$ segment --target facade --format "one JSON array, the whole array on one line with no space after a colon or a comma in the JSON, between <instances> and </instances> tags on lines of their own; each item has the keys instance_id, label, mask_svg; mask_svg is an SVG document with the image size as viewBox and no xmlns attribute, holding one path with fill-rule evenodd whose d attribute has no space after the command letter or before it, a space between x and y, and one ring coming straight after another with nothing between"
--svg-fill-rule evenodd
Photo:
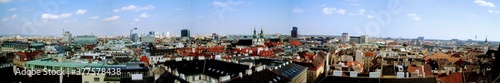
<instances>
[{"instance_id":1,"label":"facade","mask_svg":"<svg viewBox=\"0 0 500 83\"><path fill-rule=\"evenodd\" d=\"M147 56L149 60L149 63L154 64L156 64L158 62L165 62L165 60L164 56L167 55L171 56L175 54L175 49L150 49L150 54L151 55Z\"/></svg>"},{"instance_id":2,"label":"facade","mask_svg":"<svg viewBox=\"0 0 500 83\"><path fill-rule=\"evenodd\" d=\"M361 37L355 36L351 36L349 39L350 44L351 43L355 43L360 44L362 40Z\"/></svg>"},{"instance_id":3,"label":"facade","mask_svg":"<svg viewBox=\"0 0 500 83\"><path fill-rule=\"evenodd\" d=\"M296 26L292 27L291 35L293 38L297 38L298 36L298 27L294 27Z\"/></svg>"},{"instance_id":4,"label":"facade","mask_svg":"<svg viewBox=\"0 0 500 83\"><path fill-rule=\"evenodd\" d=\"M72 43L73 38L72 40L72 34L68 31L63 31L63 36L62 41L67 44Z\"/></svg>"},{"instance_id":5,"label":"facade","mask_svg":"<svg viewBox=\"0 0 500 83\"><path fill-rule=\"evenodd\" d=\"M1 45L1 50L5 52L10 52L27 51L32 51L43 50L43 49L45 46L45 44L40 42L34 42L30 43L26 42L8 41L7 42L3 42Z\"/></svg>"},{"instance_id":6,"label":"facade","mask_svg":"<svg viewBox=\"0 0 500 83\"><path fill-rule=\"evenodd\" d=\"M253 40L253 45L264 45L265 40L264 39L263 31L261 28L261 32L257 35L255 28L254 27L253 35L253 39L252 42Z\"/></svg>"},{"instance_id":7,"label":"facade","mask_svg":"<svg viewBox=\"0 0 500 83\"><path fill-rule=\"evenodd\" d=\"M188 29L182 29L181 32L181 37L190 37L190 30Z\"/></svg>"},{"instance_id":8,"label":"facade","mask_svg":"<svg viewBox=\"0 0 500 83\"><path fill-rule=\"evenodd\" d=\"M321 73L322 75L325 70L324 66L326 61L325 56L329 56L322 53L318 53L312 60L312 62L293 62L295 63L303 66L310 67L307 70L307 83L314 83L318 78Z\"/></svg>"},{"instance_id":9,"label":"facade","mask_svg":"<svg viewBox=\"0 0 500 83\"><path fill-rule=\"evenodd\" d=\"M35 70L42 70L45 68L52 70L61 70L66 71L77 70L77 69L90 67L93 68L113 68L118 70L119 69L120 70L119 74L113 75L105 74L107 75L98 74L96 75L91 72L88 74L81 75L82 79L81 83L108 83L106 82L113 83L118 83L118 80L119 82L121 78L129 78L134 74L140 74L144 76L144 77L149 75L148 73L148 69L140 66L140 64L144 64L143 63L135 62L128 62L124 65L118 65L110 64L110 62L103 63L93 62L87 62L83 61L79 62L65 62L65 57L56 57L52 58L46 58L28 61L26 62L25 63L24 67ZM71 72L65 72L65 73L73 75L73 73ZM109 61L115 59L106 59ZM74 73L77 75L79 74Z\"/></svg>"},{"instance_id":10,"label":"facade","mask_svg":"<svg viewBox=\"0 0 500 83\"><path fill-rule=\"evenodd\" d=\"M130 31L130 39L134 42L138 42L139 38L137 31L137 28L134 28L134 29Z\"/></svg>"},{"instance_id":11,"label":"facade","mask_svg":"<svg viewBox=\"0 0 500 83\"><path fill-rule=\"evenodd\" d=\"M368 43L369 41L369 36L367 35L361 35L361 39L360 43Z\"/></svg>"},{"instance_id":12,"label":"facade","mask_svg":"<svg viewBox=\"0 0 500 83\"><path fill-rule=\"evenodd\" d=\"M419 40L423 41L424 39L424 37L418 37Z\"/></svg>"},{"instance_id":13,"label":"facade","mask_svg":"<svg viewBox=\"0 0 500 83\"><path fill-rule=\"evenodd\" d=\"M159 36L161 35L161 34L157 32L153 31L149 31L148 36L156 36L154 37Z\"/></svg>"},{"instance_id":14,"label":"facade","mask_svg":"<svg viewBox=\"0 0 500 83\"><path fill-rule=\"evenodd\" d=\"M342 33L340 40L340 42L345 43L349 43L349 39L350 41L349 37L350 38L348 34L349 33Z\"/></svg>"},{"instance_id":15,"label":"facade","mask_svg":"<svg viewBox=\"0 0 500 83\"><path fill-rule=\"evenodd\" d=\"M74 39L74 44L79 45L94 44L94 45L98 43L97 37L95 36L88 35L84 35L82 36L76 36Z\"/></svg>"},{"instance_id":16,"label":"facade","mask_svg":"<svg viewBox=\"0 0 500 83\"><path fill-rule=\"evenodd\" d=\"M141 38L141 42L154 43L155 41L155 37L151 35L147 35L149 36L142 36Z\"/></svg>"}]
</instances>

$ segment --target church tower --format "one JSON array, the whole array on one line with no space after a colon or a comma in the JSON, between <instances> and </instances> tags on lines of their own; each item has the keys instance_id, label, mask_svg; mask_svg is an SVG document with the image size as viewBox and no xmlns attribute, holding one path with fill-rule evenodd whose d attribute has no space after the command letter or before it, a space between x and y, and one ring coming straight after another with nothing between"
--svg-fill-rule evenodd
<instances>
[{"instance_id":1,"label":"church tower","mask_svg":"<svg viewBox=\"0 0 500 83\"><path fill-rule=\"evenodd\" d=\"M255 28L254 29L253 39L252 39L253 41L253 45L264 45L264 36L262 28L261 29L260 33L257 35Z\"/></svg>"}]
</instances>

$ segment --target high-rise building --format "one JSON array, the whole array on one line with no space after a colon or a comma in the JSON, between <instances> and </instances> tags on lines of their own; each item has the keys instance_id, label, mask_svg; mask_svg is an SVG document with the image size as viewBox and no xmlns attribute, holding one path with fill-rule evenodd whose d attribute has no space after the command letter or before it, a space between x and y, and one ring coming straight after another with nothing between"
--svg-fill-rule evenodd
<instances>
[{"instance_id":1,"label":"high-rise building","mask_svg":"<svg viewBox=\"0 0 500 83\"><path fill-rule=\"evenodd\" d=\"M296 26L292 27L291 36L291 37L296 38L298 37L298 27L294 27Z\"/></svg>"},{"instance_id":2,"label":"high-rise building","mask_svg":"<svg viewBox=\"0 0 500 83\"><path fill-rule=\"evenodd\" d=\"M415 40L414 45L417 46L421 46L422 45L422 41L420 40L420 36L419 38Z\"/></svg>"},{"instance_id":3,"label":"high-rise building","mask_svg":"<svg viewBox=\"0 0 500 83\"><path fill-rule=\"evenodd\" d=\"M348 34L349 33L342 33L340 40L340 42L345 43L349 43L350 38Z\"/></svg>"},{"instance_id":4,"label":"high-rise building","mask_svg":"<svg viewBox=\"0 0 500 83\"><path fill-rule=\"evenodd\" d=\"M151 36L158 36L158 33L154 31L150 31L148 35Z\"/></svg>"},{"instance_id":5,"label":"high-rise building","mask_svg":"<svg viewBox=\"0 0 500 83\"><path fill-rule=\"evenodd\" d=\"M168 37L170 37L170 32L168 30L166 33L167 38Z\"/></svg>"},{"instance_id":6,"label":"high-rise building","mask_svg":"<svg viewBox=\"0 0 500 83\"><path fill-rule=\"evenodd\" d=\"M360 41L362 41L362 37L356 36L352 36L350 37L349 38L349 42L347 43L352 43L353 42L358 44L363 42Z\"/></svg>"},{"instance_id":7,"label":"high-rise building","mask_svg":"<svg viewBox=\"0 0 500 83\"><path fill-rule=\"evenodd\" d=\"M63 29L63 42L67 44L72 43L72 34L68 31L64 31Z\"/></svg>"},{"instance_id":8,"label":"high-rise building","mask_svg":"<svg viewBox=\"0 0 500 83\"><path fill-rule=\"evenodd\" d=\"M182 29L181 32L181 37L190 37L190 31L187 29Z\"/></svg>"},{"instance_id":9,"label":"high-rise building","mask_svg":"<svg viewBox=\"0 0 500 83\"><path fill-rule=\"evenodd\" d=\"M137 33L137 28L134 28L134 29L130 31L130 37L131 41L136 42L138 42L139 38L138 34Z\"/></svg>"},{"instance_id":10,"label":"high-rise building","mask_svg":"<svg viewBox=\"0 0 500 83\"><path fill-rule=\"evenodd\" d=\"M422 41L424 40L424 37L418 37L419 40Z\"/></svg>"},{"instance_id":11,"label":"high-rise building","mask_svg":"<svg viewBox=\"0 0 500 83\"><path fill-rule=\"evenodd\" d=\"M369 41L369 36L367 35L361 35L361 42L359 43L368 43Z\"/></svg>"}]
</instances>

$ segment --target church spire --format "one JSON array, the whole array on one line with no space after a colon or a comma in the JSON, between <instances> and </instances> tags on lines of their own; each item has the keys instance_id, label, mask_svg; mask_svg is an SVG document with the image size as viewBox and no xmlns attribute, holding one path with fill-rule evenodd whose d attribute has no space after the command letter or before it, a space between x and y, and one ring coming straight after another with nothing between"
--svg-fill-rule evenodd
<instances>
[{"instance_id":1,"label":"church spire","mask_svg":"<svg viewBox=\"0 0 500 83\"><path fill-rule=\"evenodd\" d=\"M264 34L263 31L262 27L261 25L260 37L260 38L264 38L264 35L262 34Z\"/></svg>"},{"instance_id":2,"label":"church spire","mask_svg":"<svg viewBox=\"0 0 500 83\"><path fill-rule=\"evenodd\" d=\"M253 38L257 38L256 29L254 25L253 36Z\"/></svg>"},{"instance_id":3,"label":"church spire","mask_svg":"<svg viewBox=\"0 0 500 83\"><path fill-rule=\"evenodd\" d=\"M488 43L487 37L486 35L485 41L485 45L489 44Z\"/></svg>"},{"instance_id":4,"label":"church spire","mask_svg":"<svg viewBox=\"0 0 500 83\"><path fill-rule=\"evenodd\" d=\"M487 35L485 40L486 44L488 42L487 37Z\"/></svg>"}]
</instances>

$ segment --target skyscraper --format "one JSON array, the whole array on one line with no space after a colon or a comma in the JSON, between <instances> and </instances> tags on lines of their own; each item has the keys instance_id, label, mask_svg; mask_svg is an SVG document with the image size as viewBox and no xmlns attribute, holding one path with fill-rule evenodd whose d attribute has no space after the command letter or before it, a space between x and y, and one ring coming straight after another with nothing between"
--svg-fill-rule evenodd
<instances>
[{"instance_id":1,"label":"skyscraper","mask_svg":"<svg viewBox=\"0 0 500 83\"><path fill-rule=\"evenodd\" d=\"M154 31L150 31L148 35L151 36L157 36L157 33Z\"/></svg>"},{"instance_id":2,"label":"skyscraper","mask_svg":"<svg viewBox=\"0 0 500 83\"><path fill-rule=\"evenodd\" d=\"M424 37L418 37L419 40L422 41L424 40Z\"/></svg>"},{"instance_id":3,"label":"skyscraper","mask_svg":"<svg viewBox=\"0 0 500 83\"><path fill-rule=\"evenodd\" d=\"M349 39L350 41L349 37L350 38L348 34L349 33L342 33L340 40L342 43L349 43Z\"/></svg>"},{"instance_id":4,"label":"skyscraper","mask_svg":"<svg viewBox=\"0 0 500 83\"><path fill-rule=\"evenodd\" d=\"M72 43L72 34L68 31L64 31L64 28L63 30L63 42L67 44Z\"/></svg>"},{"instance_id":5,"label":"skyscraper","mask_svg":"<svg viewBox=\"0 0 500 83\"><path fill-rule=\"evenodd\" d=\"M190 31L187 29L182 29L181 32L181 37L190 37Z\"/></svg>"},{"instance_id":6,"label":"skyscraper","mask_svg":"<svg viewBox=\"0 0 500 83\"><path fill-rule=\"evenodd\" d=\"M296 26L292 27L291 36L291 37L296 38L298 37L298 27L294 27Z\"/></svg>"},{"instance_id":7,"label":"skyscraper","mask_svg":"<svg viewBox=\"0 0 500 83\"><path fill-rule=\"evenodd\" d=\"M134 28L134 29L130 31L130 37L131 41L136 42L138 42L139 37L138 36L137 32L137 28Z\"/></svg>"},{"instance_id":8,"label":"skyscraper","mask_svg":"<svg viewBox=\"0 0 500 83\"><path fill-rule=\"evenodd\" d=\"M368 43L369 41L369 36L367 35L361 35L361 43Z\"/></svg>"}]
</instances>

